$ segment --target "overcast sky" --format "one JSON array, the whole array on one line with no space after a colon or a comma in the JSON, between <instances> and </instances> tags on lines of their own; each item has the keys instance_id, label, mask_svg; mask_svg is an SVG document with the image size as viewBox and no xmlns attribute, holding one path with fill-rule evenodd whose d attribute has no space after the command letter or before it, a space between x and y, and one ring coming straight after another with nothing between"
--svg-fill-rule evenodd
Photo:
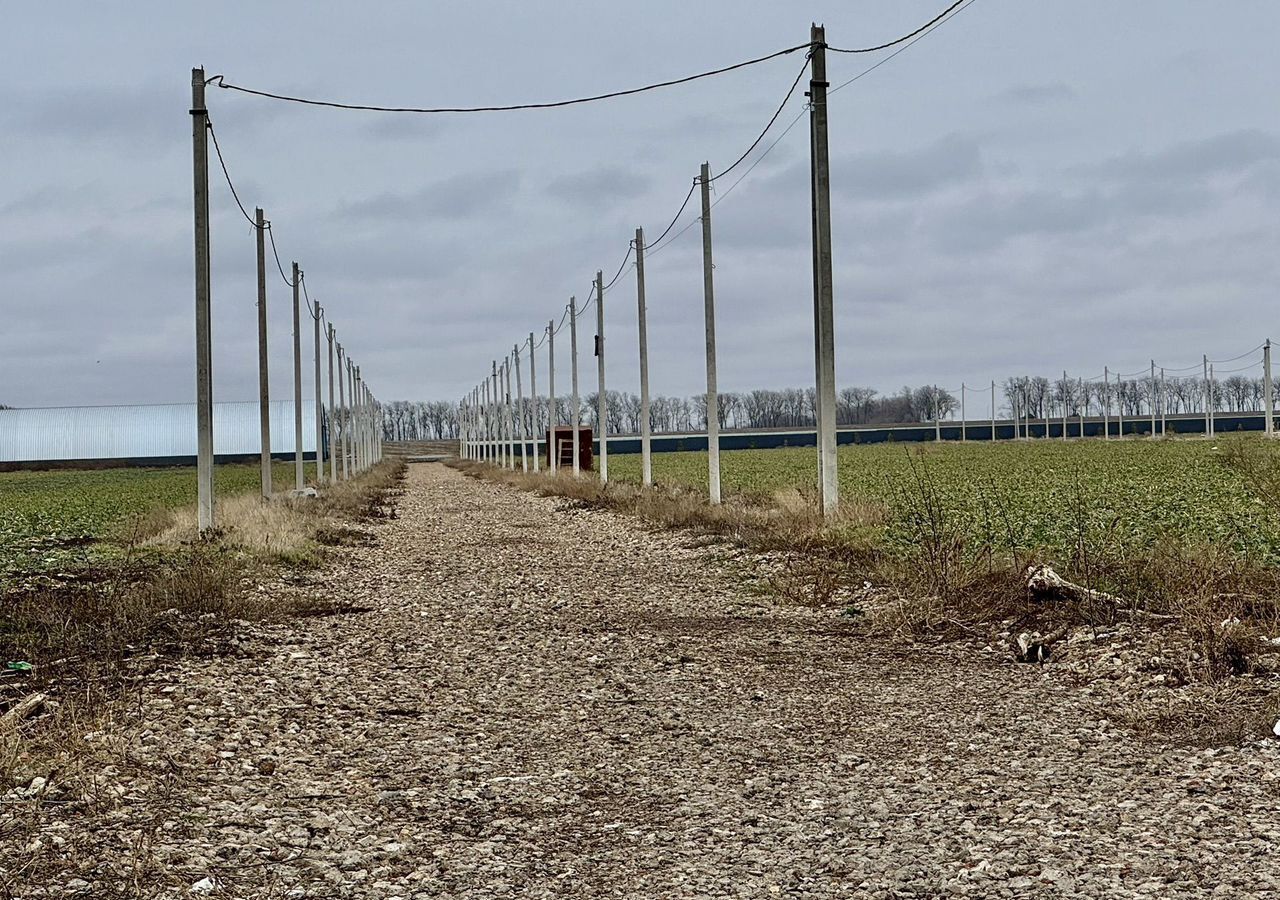
<instances>
[{"instance_id":1,"label":"overcast sky","mask_svg":"<svg viewBox=\"0 0 1280 900\"><path fill-rule=\"evenodd\" d=\"M976 0L950 22L830 99L838 381L892 391L907 383L979 384L1014 373L1096 373L1233 356L1280 332L1280 108L1279 3ZM552 100L676 77L807 41L810 20L825 22L832 46L867 46L909 31L946 6L946 0L651 2L163 3L6 4L0 60L0 402L25 406L191 401L194 394L190 67L251 87L382 105L462 105ZM310 109L209 88L209 109L242 199L265 208L286 263L295 258L381 399L458 398L501 355L560 315L571 293L583 300L598 267L613 275L638 224L654 238L672 217L703 160L723 169L746 148L779 103L802 63L796 54L748 69L651 94L562 110L428 117ZM720 387L726 391L813 383L807 127L803 119L713 212ZM256 397L255 240L215 167L211 172L216 400ZM690 394L703 388L701 243L696 225L646 266L653 392ZM626 273L605 297L609 387L636 390L634 274ZM291 393L289 291L271 275L272 395ZM887 55L829 57L833 87ZM594 385L594 310L582 329L584 386ZM568 329L557 338L559 386L568 386ZM779 125L802 112L800 88Z\"/></svg>"}]
</instances>

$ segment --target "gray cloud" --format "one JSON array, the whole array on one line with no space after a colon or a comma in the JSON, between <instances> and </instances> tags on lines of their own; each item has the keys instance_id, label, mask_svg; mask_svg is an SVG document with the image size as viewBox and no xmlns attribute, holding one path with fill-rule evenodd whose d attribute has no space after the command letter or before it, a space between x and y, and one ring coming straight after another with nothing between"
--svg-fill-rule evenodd
<instances>
[{"instance_id":1,"label":"gray cloud","mask_svg":"<svg viewBox=\"0 0 1280 900\"><path fill-rule=\"evenodd\" d=\"M1016 86L996 94L994 99L998 102L1018 106L1043 106L1076 99L1077 91L1065 83L1055 82L1056 83L1032 84Z\"/></svg>"},{"instance_id":2,"label":"gray cloud","mask_svg":"<svg viewBox=\"0 0 1280 900\"><path fill-rule=\"evenodd\" d=\"M467 219L502 207L511 202L520 189L522 177L520 171L509 169L492 172L462 174L447 178L407 193L384 193L346 204L335 211L338 216L373 221L400 222L418 220L426 221L433 217L454 220Z\"/></svg>"},{"instance_id":3,"label":"gray cloud","mask_svg":"<svg viewBox=\"0 0 1280 900\"><path fill-rule=\"evenodd\" d=\"M601 208L644 195L651 186L651 179L630 168L619 166L601 166L583 173L555 178L547 186L546 191L551 196L575 206Z\"/></svg>"},{"instance_id":4,"label":"gray cloud","mask_svg":"<svg viewBox=\"0 0 1280 900\"><path fill-rule=\"evenodd\" d=\"M1106 179L1140 179L1150 181L1203 180L1217 175L1243 173L1259 163L1280 161L1280 138L1275 134L1254 129L1226 133L1199 140L1182 142L1154 152L1136 152L1106 160L1099 164L1082 168L1082 172Z\"/></svg>"}]
</instances>

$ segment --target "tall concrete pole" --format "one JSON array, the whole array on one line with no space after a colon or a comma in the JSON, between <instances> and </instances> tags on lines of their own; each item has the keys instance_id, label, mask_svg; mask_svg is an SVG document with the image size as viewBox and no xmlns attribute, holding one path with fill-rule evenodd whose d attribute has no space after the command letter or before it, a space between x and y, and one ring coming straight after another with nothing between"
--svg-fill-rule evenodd
<instances>
[{"instance_id":1,"label":"tall concrete pole","mask_svg":"<svg viewBox=\"0 0 1280 900\"><path fill-rule=\"evenodd\" d=\"M960 439L962 443L967 441L967 426L966 403L966 398L967 388L964 382L962 382L961 391L961 424Z\"/></svg>"},{"instance_id":2,"label":"tall concrete pole","mask_svg":"<svg viewBox=\"0 0 1280 900\"><path fill-rule=\"evenodd\" d=\"M532 468L536 474L540 469L540 460L538 451L539 414L539 407L536 383L536 354L533 331L528 336L529 350L530 386L529 433L529 437L531 442Z\"/></svg>"},{"instance_id":3,"label":"tall concrete pole","mask_svg":"<svg viewBox=\"0 0 1280 900\"><path fill-rule=\"evenodd\" d=\"M354 477L358 472L356 461L357 444L356 423L356 385L353 362L348 354L346 358L346 369L348 393L347 405L344 416L343 448L344 452L344 478Z\"/></svg>"},{"instance_id":4,"label":"tall concrete pole","mask_svg":"<svg viewBox=\"0 0 1280 900\"><path fill-rule=\"evenodd\" d=\"M315 455L317 485L322 484L325 480L325 470L323 449L324 445L324 409L322 400L321 363L321 323L322 309L317 300L314 310L314 374L316 451Z\"/></svg>"},{"instance_id":5,"label":"tall concrete pole","mask_svg":"<svg viewBox=\"0 0 1280 900\"><path fill-rule=\"evenodd\" d=\"M329 459L330 467L329 480L332 485L338 481L337 444L337 437L335 429L339 410L335 404L334 378L335 374L334 367L335 332L332 324L327 322L328 364L328 391L329 405L328 429Z\"/></svg>"},{"instance_id":6,"label":"tall concrete pole","mask_svg":"<svg viewBox=\"0 0 1280 900\"><path fill-rule=\"evenodd\" d=\"M1167 436L1167 417L1168 397L1165 376L1165 370L1161 366L1160 373L1160 399L1161 437Z\"/></svg>"},{"instance_id":7,"label":"tall concrete pole","mask_svg":"<svg viewBox=\"0 0 1280 900\"><path fill-rule=\"evenodd\" d=\"M516 408L514 403L511 389L512 383L512 359L510 355L504 360L503 367L505 382L505 423L507 430L508 443L507 456L509 469L515 470L515 457L516 445L519 439L516 427Z\"/></svg>"},{"instance_id":8,"label":"tall concrete pole","mask_svg":"<svg viewBox=\"0 0 1280 900\"><path fill-rule=\"evenodd\" d=\"M822 510L825 516L834 516L838 503L838 483L833 294L827 90L825 29L814 24L811 28L811 79L810 83L812 191L813 201L816 370L817 376L816 395L819 462Z\"/></svg>"},{"instance_id":9,"label":"tall concrete pole","mask_svg":"<svg viewBox=\"0 0 1280 900\"><path fill-rule=\"evenodd\" d=\"M639 357L640 395L640 424L642 467L642 483L646 486L652 485L651 432L647 334L647 317L644 268L644 237L642 228L637 228L635 238L637 285Z\"/></svg>"},{"instance_id":10,"label":"tall concrete pole","mask_svg":"<svg viewBox=\"0 0 1280 900\"><path fill-rule=\"evenodd\" d=\"M595 338L595 354L597 358L598 381L597 402L597 420L598 442L600 450L599 457L599 475L602 483L608 483L608 460L607 437L608 430L607 413L607 399L605 375L605 345L602 271L598 270L596 282L597 330Z\"/></svg>"},{"instance_id":11,"label":"tall concrete pole","mask_svg":"<svg viewBox=\"0 0 1280 900\"><path fill-rule=\"evenodd\" d=\"M1068 422L1070 395L1070 385L1067 371L1063 370L1062 395L1063 400L1062 421L1062 440L1066 441L1068 438Z\"/></svg>"},{"instance_id":12,"label":"tall concrete pole","mask_svg":"<svg viewBox=\"0 0 1280 900\"><path fill-rule=\"evenodd\" d=\"M504 448L502 440L501 415L501 398L502 394L496 359L492 360L490 377L493 385L493 404L492 402L495 448L495 463L501 467L505 467Z\"/></svg>"},{"instance_id":13,"label":"tall concrete pole","mask_svg":"<svg viewBox=\"0 0 1280 900\"><path fill-rule=\"evenodd\" d=\"M337 414L340 442L339 454L341 458L341 478L345 481L350 478L348 457L349 445L349 418L347 410L347 399L345 370L347 362L345 358L343 347L338 342L337 347L338 385L338 398L339 406Z\"/></svg>"},{"instance_id":14,"label":"tall concrete pole","mask_svg":"<svg viewBox=\"0 0 1280 900\"><path fill-rule=\"evenodd\" d=\"M1117 421L1118 425L1117 434L1117 438L1123 438L1124 432L1124 416L1123 405L1124 401L1121 374L1117 373L1116 391L1117 397Z\"/></svg>"},{"instance_id":15,"label":"tall concrete pole","mask_svg":"<svg viewBox=\"0 0 1280 900\"><path fill-rule=\"evenodd\" d=\"M577 340L576 338L576 298L571 296L569 305L570 317L571 365L571 382L572 394L571 398L572 449L573 457L572 472L575 477L580 475L579 453L580 404L579 395Z\"/></svg>"},{"instance_id":16,"label":"tall concrete pole","mask_svg":"<svg viewBox=\"0 0 1280 900\"><path fill-rule=\"evenodd\" d=\"M1104 372L1103 411L1104 439L1109 439L1110 382L1109 379L1109 367L1104 367Z\"/></svg>"},{"instance_id":17,"label":"tall concrete pole","mask_svg":"<svg viewBox=\"0 0 1280 900\"><path fill-rule=\"evenodd\" d=\"M214 465L211 312L210 241L208 167L208 116L205 104L205 77L203 68L193 68L191 73L192 103L190 111L192 124L193 150L195 307L198 530L202 533L215 526L213 473Z\"/></svg>"},{"instance_id":18,"label":"tall concrete pole","mask_svg":"<svg viewBox=\"0 0 1280 900\"><path fill-rule=\"evenodd\" d=\"M997 439L996 412L996 388L995 381L992 380L990 386L990 401L991 423L991 438L993 445Z\"/></svg>"},{"instance_id":19,"label":"tall concrete pole","mask_svg":"<svg viewBox=\"0 0 1280 900\"><path fill-rule=\"evenodd\" d=\"M558 442L555 434L558 423L558 415L555 384L554 338L555 333L554 320L549 320L547 328L549 353L548 372L549 383L548 434L548 452L550 472L554 476L558 473L559 451Z\"/></svg>"},{"instance_id":20,"label":"tall concrete pole","mask_svg":"<svg viewBox=\"0 0 1280 900\"><path fill-rule=\"evenodd\" d=\"M1211 437L1213 432L1211 409L1211 389L1209 369L1207 354L1203 354L1202 358L1204 385L1205 433L1206 438Z\"/></svg>"},{"instance_id":21,"label":"tall concrete pole","mask_svg":"<svg viewBox=\"0 0 1280 900\"><path fill-rule=\"evenodd\" d=\"M295 489L301 491L305 485L303 449L303 427L302 404L300 315L300 295L301 273L295 260L292 264L293 288L293 354L294 376L295 468Z\"/></svg>"},{"instance_id":22,"label":"tall concrete pole","mask_svg":"<svg viewBox=\"0 0 1280 900\"><path fill-rule=\"evenodd\" d=\"M934 403L933 414L935 425L935 442L941 442L940 420L941 418L940 403L940 391L936 383L933 388L933 399Z\"/></svg>"},{"instance_id":23,"label":"tall concrete pole","mask_svg":"<svg viewBox=\"0 0 1280 900\"><path fill-rule=\"evenodd\" d=\"M1150 374L1149 397L1151 428L1151 437L1156 437L1157 397L1156 366L1153 358L1150 362Z\"/></svg>"},{"instance_id":24,"label":"tall concrete pole","mask_svg":"<svg viewBox=\"0 0 1280 900\"><path fill-rule=\"evenodd\" d=\"M256 208L255 213L257 256L257 279L258 297L257 308L260 440L261 492L265 500L272 496L272 468L270 426L271 421L268 368L268 330L265 245L267 225L262 208Z\"/></svg>"},{"instance_id":25,"label":"tall concrete pole","mask_svg":"<svg viewBox=\"0 0 1280 900\"><path fill-rule=\"evenodd\" d=\"M721 490L719 444L718 389L717 381L712 243L709 163L704 162L700 169L702 239L703 249L704 317L706 368L706 413L708 454L709 504L716 505L721 502Z\"/></svg>"},{"instance_id":26,"label":"tall concrete pole","mask_svg":"<svg viewBox=\"0 0 1280 900\"><path fill-rule=\"evenodd\" d=\"M353 434L352 461L354 474L358 475L363 472L364 458L364 447L366 427L363 390L363 384L360 374L360 367L352 362L352 406Z\"/></svg>"},{"instance_id":27,"label":"tall concrete pole","mask_svg":"<svg viewBox=\"0 0 1280 900\"><path fill-rule=\"evenodd\" d=\"M1210 413L1209 420L1211 437L1216 436L1216 381L1214 371L1214 364L1210 362L1209 369L1209 377Z\"/></svg>"},{"instance_id":28,"label":"tall concrete pole","mask_svg":"<svg viewBox=\"0 0 1280 900\"><path fill-rule=\"evenodd\" d=\"M1266 437L1273 437L1275 432L1274 423L1273 386L1271 364L1271 343L1268 337L1264 344L1263 364L1264 398L1264 429Z\"/></svg>"}]
</instances>

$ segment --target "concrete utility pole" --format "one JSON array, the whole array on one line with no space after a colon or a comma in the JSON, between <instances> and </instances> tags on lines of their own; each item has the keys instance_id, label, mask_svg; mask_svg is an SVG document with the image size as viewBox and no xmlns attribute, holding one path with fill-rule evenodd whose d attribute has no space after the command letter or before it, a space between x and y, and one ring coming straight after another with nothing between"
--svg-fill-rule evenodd
<instances>
[{"instance_id":1,"label":"concrete utility pole","mask_svg":"<svg viewBox=\"0 0 1280 900\"><path fill-rule=\"evenodd\" d=\"M608 481L607 418L607 400L605 370L605 343L603 297L604 290L602 272L598 269L596 282L597 332L595 338L595 354L597 358L598 380L597 405L597 423L599 452L599 475L602 485Z\"/></svg>"},{"instance_id":2,"label":"concrete utility pole","mask_svg":"<svg viewBox=\"0 0 1280 900\"><path fill-rule=\"evenodd\" d=\"M714 506L721 502L718 399L715 334L714 288L712 246L709 163L703 162L700 173L703 250L705 344L706 358L706 411L709 478L709 502Z\"/></svg>"},{"instance_id":3,"label":"concrete utility pole","mask_svg":"<svg viewBox=\"0 0 1280 900\"><path fill-rule=\"evenodd\" d=\"M1271 343L1269 338L1265 341L1263 351L1264 411L1264 430L1267 437L1274 437L1274 421L1273 386L1271 364Z\"/></svg>"},{"instance_id":4,"label":"concrete utility pole","mask_svg":"<svg viewBox=\"0 0 1280 900\"><path fill-rule=\"evenodd\" d=\"M1168 398L1164 367L1160 368L1160 401L1161 437L1167 436L1167 414Z\"/></svg>"},{"instance_id":5,"label":"concrete utility pole","mask_svg":"<svg viewBox=\"0 0 1280 900\"><path fill-rule=\"evenodd\" d=\"M1204 384L1205 424L1205 434L1206 438L1211 437L1213 432L1211 409L1211 389L1209 367L1206 353L1202 357Z\"/></svg>"},{"instance_id":6,"label":"concrete utility pole","mask_svg":"<svg viewBox=\"0 0 1280 900\"><path fill-rule=\"evenodd\" d=\"M1069 384L1067 373L1064 369L1063 373L1062 392L1063 405L1062 414L1062 440L1067 441L1068 419L1068 408L1069 404L1068 400Z\"/></svg>"},{"instance_id":7,"label":"concrete utility pole","mask_svg":"<svg viewBox=\"0 0 1280 900\"><path fill-rule=\"evenodd\" d=\"M940 420L941 416L940 407L940 392L936 383L933 388L933 415L935 423L935 442L941 442Z\"/></svg>"},{"instance_id":8,"label":"concrete utility pole","mask_svg":"<svg viewBox=\"0 0 1280 900\"><path fill-rule=\"evenodd\" d=\"M575 477L580 475L579 453L580 404L579 395L577 340L576 338L576 297L571 297L569 305L570 321L571 354L572 420L572 449L573 457L572 472Z\"/></svg>"},{"instance_id":9,"label":"concrete utility pole","mask_svg":"<svg viewBox=\"0 0 1280 900\"><path fill-rule=\"evenodd\" d=\"M354 375L354 366L348 354L346 358L346 367L348 394L348 400L344 421L345 425L343 436L344 464L344 478L348 478L358 474L356 455L357 449L356 418L356 383Z\"/></svg>"},{"instance_id":10,"label":"concrete utility pole","mask_svg":"<svg viewBox=\"0 0 1280 900\"><path fill-rule=\"evenodd\" d=\"M1124 403L1121 377L1120 373L1117 373L1116 391L1117 395L1117 421L1118 425L1117 434L1117 438L1123 438L1124 419L1123 410L1123 401Z\"/></svg>"},{"instance_id":11,"label":"concrete utility pole","mask_svg":"<svg viewBox=\"0 0 1280 900\"><path fill-rule=\"evenodd\" d=\"M1210 437L1216 436L1216 381L1214 371L1214 364L1210 362L1209 369L1209 388L1210 400L1209 413Z\"/></svg>"},{"instance_id":12,"label":"concrete utility pole","mask_svg":"<svg viewBox=\"0 0 1280 900\"><path fill-rule=\"evenodd\" d=\"M334 380L334 364L335 332L332 324L328 322L327 329L328 353L328 389L329 403L328 434L330 470L329 479L331 484L336 484L338 480L337 455L337 437L335 431L338 413L335 403Z\"/></svg>"},{"instance_id":13,"label":"concrete utility pole","mask_svg":"<svg viewBox=\"0 0 1280 900\"><path fill-rule=\"evenodd\" d=\"M322 308L317 300L314 310L314 378L315 392L316 468L317 486L325 481L325 471L323 450L324 442L324 424L321 379L321 324Z\"/></svg>"},{"instance_id":14,"label":"concrete utility pole","mask_svg":"<svg viewBox=\"0 0 1280 900\"><path fill-rule=\"evenodd\" d=\"M1156 420L1157 414L1156 405L1157 401L1156 386L1156 366L1153 358L1150 362L1150 377L1149 398L1151 425L1151 434L1153 438L1156 436Z\"/></svg>"},{"instance_id":15,"label":"concrete utility pole","mask_svg":"<svg viewBox=\"0 0 1280 900\"><path fill-rule=\"evenodd\" d=\"M257 278L258 300L257 304L260 434L261 491L264 499L270 499L272 492L272 469L270 427L270 408L268 366L268 341L265 246L267 225L262 208L256 208L255 213L257 256Z\"/></svg>"},{"instance_id":16,"label":"concrete utility pole","mask_svg":"<svg viewBox=\"0 0 1280 900\"><path fill-rule=\"evenodd\" d=\"M539 415L537 390L536 385L536 355L533 331L528 336L529 348L530 388L529 433L532 445L532 468L535 473L539 472L540 466L540 456L538 450Z\"/></svg>"},{"instance_id":17,"label":"concrete utility pole","mask_svg":"<svg viewBox=\"0 0 1280 900\"><path fill-rule=\"evenodd\" d=\"M305 485L303 451L303 428L302 405L300 314L300 295L301 273L295 260L292 264L293 288L293 343L294 385L295 455L295 489L301 491Z\"/></svg>"},{"instance_id":18,"label":"concrete utility pole","mask_svg":"<svg viewBox=\"0 0 1280 900\"><path fill-rule=\"evenodd\" d=\"M834 516L838 503L838 475L836 423L834 328L828 130L828 120L825 31L822 26L811 25L811 58L810 103L812 183L815 339L817 436L822 509L825 516Z\"/></svg>"},{"instance_id":19,"label":"concrete utility pole","mask_svg":"<svg viewBox=\"0 0 1280 900\"><path fill-rule=\"evenodd\" d=\"M345 387L346 383L344 373L345 365L350 364L345 360L343 348L339 342L337 346L339 417L339 424L341 467L341 476L344 481L348 480L350 476L348 459L349 441L349 420Z\"/></svg>"},{"instance_id":20,"label":"concrete utility pole","mask_svg":"<svg viewBox=\"0 0 1280 900\"><path fill-rule=\"evenodd\" d=\"M550 470L553 477L558 473L559 453L558 441L555 434L558 423L558 414L555 383L554 340L555 330L554 319L548 322L547 330L549 354L548 371L549 384L548 431L548 453Z\"/></svg>"},{"instance_id":21,"label":"concrete utility pole","mask_svg":"<svg viewBox=\"0 0 1280 900\"><path fill-rule=\"evenodd\" d=\"M489 380L487 376L477 385L477 414L479 419L477 457L482 462L488 462L490 457L488 443L489 433L488 384Z\"/></svg>"},{"instance_id":22,"label":"concrete utility pole","mask_svg":"<svg viewBox=\"0 0 1280 900\"><path fill-rule=\"evenodd\" d=\"M652 484L651 433L648 363L647 327L644 263L644 237L642 228L636 228L635 242L637 285L639 358L640 396L641 407L640 414L641 452L642 458L642 484L648 487Z\"/></svg>"},{"instance_id":23,"label":"concrete utility pole","mask_svg":"<svg viewBox=\"0 0 1280 900\"><path fill-rule=\"evenodd\" d=\"M992 380L990 386L990 400L991 422L991 438L993 445L997 439L996 412L996 390L995 381Z\"/></svg>"},{"instance_id":24,"label":"concrete utility pole","mask_svg":"<svg viewBox=\"0 0 1280 900\"><path fill-rule=\"evenodd\" d=\"M491 379L493 386L493 401L491 405L493 412L493 427L495 446L495 463L500 467L505 466L504 451L501 432L501 383L499 379L496 360L491 360Z\"/></svg>"},{"instance_id":25,"label":"concrete utility pole","mask_svg":"<svg viewBox=\"0 0 1280 900\"><path fill-rule=\"evenodd\" d=\"M1104 439L1109 440L1109 418L1110 394L1109 367L1104 367L1104 372L1103 411Z\"/></svg>"},{"instance_id":26,"label":"concrete utility pole","mask_svg":"<svg viewBox=\"0 0 1280 900\"><path fill-rule=\"evenodd\" d=\"M644 228L636 228L636 293L637 327L640 337L640 482L646 486L653 485L653 455L652 450L653 430L649 420L649 327L645 314L644 281Z\"/></svg>"},{"instance_id":27,"label":"concrete utility pole","mask_svg":"<svg viewBox=\"0 0 1280 900\"><path fill-rule=\"evenodd\" d=\"M515 470L516 444L521 440L517 430L518 413L516 406L513 402L511 387L512 383L512 358L510 354L504 361L506 409L506 422L508 433L508 468Z\"/></svg>"},{"instance_id":28,"label":"concrete utility pole","mask_svg":"<svg viewBox=\"0 0 1280 900\"><path fill-rule=\"evenodd\" d=\"M961 392L961 424L960 439L962 443L967 440L966 433L966 385L962 381Z\"/></svg>"},{"instance_id":29,"label":"concrete utility pole","mask_svg":"<svg viewBox=\"0 0 1280 900\"><path fill-rule=\"evenodd\" d=\"M208 117L205 101L205 77L203 68L193 68L191 73L192 103L190 111L192 123L193 151L195 308L198 531L203 532L215 526L213 473L214 463L212 367L210 246L208 167Z\"/></svg>"},{"instance_id":30,"label":"concrete utility pole","mask_svg":"<svg viewBox=\"0 0 1280 900\"><path fill-rule=\"evenodd\" d=\"M352 400L353 422L353 472L358 475L363 472L365 460L364 454L367 426L364 402L363 384L360 373L360 366L352 364Z\"/></svg>"}]
</instances>

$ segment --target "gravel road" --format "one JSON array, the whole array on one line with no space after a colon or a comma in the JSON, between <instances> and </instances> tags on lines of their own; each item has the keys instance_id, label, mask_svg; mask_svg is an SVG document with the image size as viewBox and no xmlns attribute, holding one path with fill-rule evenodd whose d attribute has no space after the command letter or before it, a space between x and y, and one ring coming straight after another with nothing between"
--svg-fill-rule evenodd
<instances>
[{"instance_id":1,"label":"gravel road","mask_svg":"<svg viewBox=\"0 0 1280 900\"><path fill-rule=\"evenodd\" d=\"M782 606L747 584L752 559L729 547L701 545L687 534L651 533L628 518L473 480L438 464L412 465L397 519L370 526L370 544L349 548L315 586L370 609L249 629L232 657L184 660L145 686L134 755L142 772L119 785L122 805L89 828L63 829L64 853L77 846L87 862L63 895L97 896L134 872L139 896L434 898L488 897L1280 897L1280 741L1212 752L1153 744L1114 724L1051 673L947 646L912 652L857 635L835 612Z\"/></svg>"}]
</instances>

